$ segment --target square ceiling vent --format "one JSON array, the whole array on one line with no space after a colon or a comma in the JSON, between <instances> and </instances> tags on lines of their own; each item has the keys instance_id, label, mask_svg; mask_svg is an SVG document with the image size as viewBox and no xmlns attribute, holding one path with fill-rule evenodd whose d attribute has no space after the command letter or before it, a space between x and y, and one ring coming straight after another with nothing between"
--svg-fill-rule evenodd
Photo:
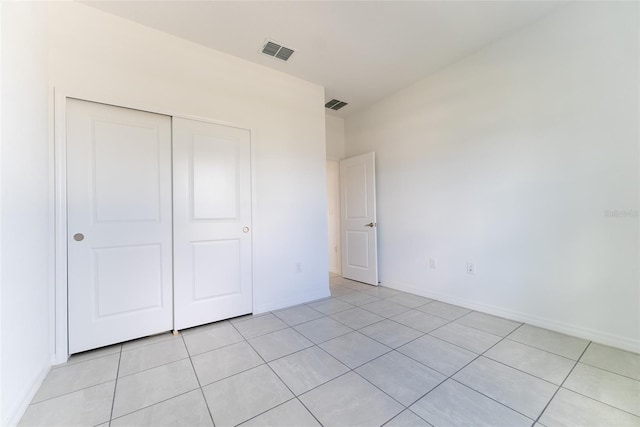
<instances>
[{"instance_id":1,"label":"square ceiling vent","mask_svg":"<svg viewBox=\"0 0 640 427\"><path fill-rule=\"evenodd\" d=\"M266 39L261 51L263 54L277 58L284 61L288 61L295 50L284 46L272 40Z\"/></svg>"},{"instance_id":2,"label":"square ceiling vent","mask_svg":"<svg viewBox=\"0 0 640 427\"><path fill-rule=\"evenodd\" d=\"M326 108L334 110L338 110L349 104L346 102L335 99L332 99L332 100L326 103L325 106Z\"/></svg>"}]
</instances>

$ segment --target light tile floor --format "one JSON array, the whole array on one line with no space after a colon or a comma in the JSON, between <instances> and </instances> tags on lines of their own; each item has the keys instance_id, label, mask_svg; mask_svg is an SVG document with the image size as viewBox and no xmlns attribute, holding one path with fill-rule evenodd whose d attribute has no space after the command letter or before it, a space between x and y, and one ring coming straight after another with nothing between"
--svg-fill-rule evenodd
<instances>
[{"instance_id":1,"label":"light tile floor","mask_svg":"<svg viewBox=\"0 0 640 427\"><path fill-rule=\"evenodd\" d=\"M397 426L640 426L640 355L383 287L373 287L337 277L331 277L331 298L256 316L247 316L183 331L178 337L162 334L73 356L66 365L53 367L19 425L156 426L164 425L215 426Z\"/></svg>"}]
</instances>

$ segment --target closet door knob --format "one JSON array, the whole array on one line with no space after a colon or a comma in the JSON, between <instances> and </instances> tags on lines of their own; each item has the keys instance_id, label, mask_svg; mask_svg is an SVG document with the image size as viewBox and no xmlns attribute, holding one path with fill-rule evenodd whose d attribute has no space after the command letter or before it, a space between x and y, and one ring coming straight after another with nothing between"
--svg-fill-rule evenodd
<instances>
[{"instance_id":1,"label":"closet door knob","mask_svg":"<svg viewBox=\"0 0 640 427\"><path fill-rule=\"evenodd\" d=\"M84 235L81 233L75 233L73 237L74 240L79 242L80 241L84 240Z\"/></svg>"},{"instance_id":2,"label":"closet door knob","mask_svg":"<svg viewBox=\"0 0 640 427\"><path fill-rule=\"evenodd\" d=\"M248 228L250 227L245 227L247 226L243 227L243 231L244 233L248 233L250 229Z\"/></svg>"}]
</instances>

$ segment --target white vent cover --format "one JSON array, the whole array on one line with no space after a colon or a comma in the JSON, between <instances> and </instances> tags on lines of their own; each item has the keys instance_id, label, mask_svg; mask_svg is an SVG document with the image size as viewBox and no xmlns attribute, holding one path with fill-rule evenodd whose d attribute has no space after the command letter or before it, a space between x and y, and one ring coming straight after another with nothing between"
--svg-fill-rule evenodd
<instances>
[{"instance_id":1,"label":"white vent cover","mask_svg":"<svg viewBox=\"0 0 640 427\"><path fill-rule=\"evenodd\" d=\"M291 56L294 52L294 50L290 48L285 47L278 43L274 41L266 39L264 44L261 50L262 53L282 60L287 61Z\"/></svg>"},{"instance_id":2,"label":"white vent cover","mask_svg":"<svg viewBox=\"0 0 640 427\"><path fill-rule=\"evenodd\" d=\"M338 110L344 107L344 106L348 105L348 103L336 99L332 99L332 100L326 103L324 107L334 110Z\"/></svg>"}]
</instances>

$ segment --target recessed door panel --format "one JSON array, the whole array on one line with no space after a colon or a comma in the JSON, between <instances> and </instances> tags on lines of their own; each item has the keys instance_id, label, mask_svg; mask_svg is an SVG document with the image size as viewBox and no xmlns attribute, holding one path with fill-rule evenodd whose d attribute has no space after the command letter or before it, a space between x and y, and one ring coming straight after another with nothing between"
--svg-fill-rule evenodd
<instances>
[{"instance_id":1,"label":"recessed door panel","mask_svg":"<svg viewBox=\"0 0 640 427\"><path fill-rule=\"evenodd\" d=\"M197 121L173 118L174 262L174 320L176 329L182 329L252 312L251 265L251 234L250 133L246 130Z\"/></svg>"},{"instance_id":2,"label":"recessed door panel","mask_svg":"<svg viewBox=\"0 0 640 427\"><path fill-rule=\"evenodd\" d=\"M345 199L346 205L345 214L347 220L363 219L367 219L367 169L366 164L360 163L345 166L345 178L346 184L345 189L347 193Z\"/></svg>"},{"instance_id":3,"label":"recessed door panel","mask_svg":"<svg viewBox=\"0 0 640 427\"><path fill-rule=\"evenodd\" d=\"M369 267L368 256L368 248L369 244L368 233L365 231L347 231L347 239L349 243L347 254L347 267L354 268L366 269Z\"/></svg>"},{"instance_id":4,"label":"recessed door panel","mask_svg":"<svg viewBox=\"0 0 640 427\"><path fill-rule=\"evenodd\" d=\"M172 329L171 176L171 119L165 116L101 104L70 99L67 103L67 157L68 293L69 351L74 353L165 331Z\"/></svg>"},{"instance_id":5,"label":"recessed door panel","mask_svg":"<svg viewBox=\"0 0 640 427\"><path fill-rule=\"evenodd\" d=\"M96 293L95 298L97 306L96 311L97 318L119 315L147 309L155 309L162 306L162 261L160 245L141 245L95 249L93 277L95 277Z\"/></svg>"},{"instance_id":6,"label":"recessed door panel","mask_svg":"<svg viewBox=\"0 0 640 427\"><path fill-rule=\"evenodd\" d=\"M161 183L159 162L160 156L157 128L107 122L95 121L92 156L93 157L94 189L93 196L96 222L121 221L158 221L160 216L160 195Z\"/></svg>"},{"instance_id":7,"label":"recessed door panel","mask_svg":"<svg viewBox=\"0 0 640 427\"><path fill-rule=\"evenodd\" d=\"M193 248L194 269L193 298L194 302L218 297L235 295L241 293L240 278L240 239L203 242L192 242Z\"/></svg>"},{"instance_id":8,"label":"recessed door panel","mask_svg":"<svg viewBox=\"0 0 640 427\"><path fill-rule=\"evenodd\" d=\"M239 162L238 156L239 152L239 141L234 139L227 139L195 134L193 138L193 143L191 153L191 160L192 164L191 175L193 186L192 192L193 212L193 220L203 220L237 219L239 190L238 186Z\"/></svg>"}]
</instances>

